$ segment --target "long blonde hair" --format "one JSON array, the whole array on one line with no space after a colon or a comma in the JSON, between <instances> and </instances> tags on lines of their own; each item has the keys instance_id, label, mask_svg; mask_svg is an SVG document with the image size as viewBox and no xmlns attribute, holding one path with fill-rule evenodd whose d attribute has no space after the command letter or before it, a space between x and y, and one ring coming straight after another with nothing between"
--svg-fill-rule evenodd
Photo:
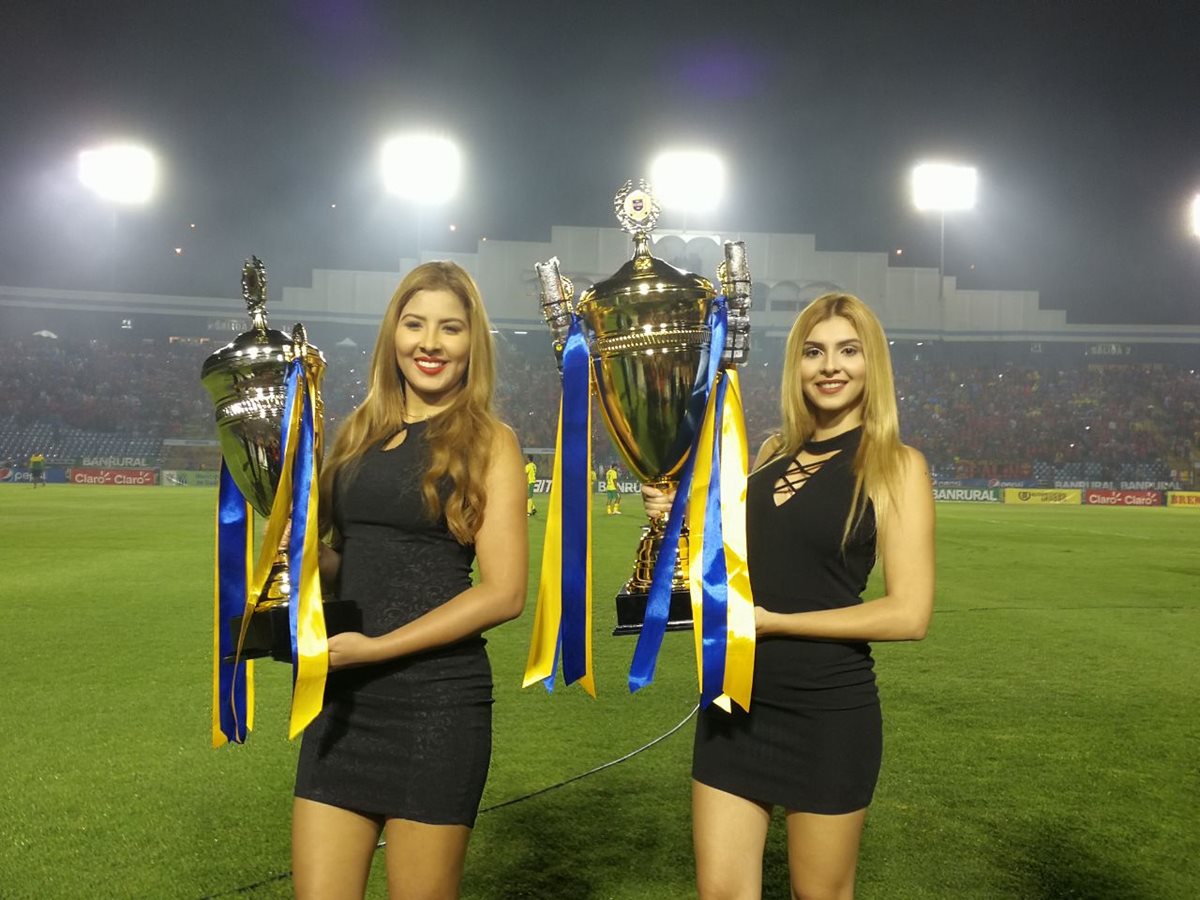
<instances>
[{"instance_id":1,"label":"long blonde hair","mask_svg":"<svg viewBox=\"0 0 1200 900\"><path fill-rule=\"evenodd\" d=\"M878 318L858 297L844 293L830 293L818 297L800 313L790 331L786 344L781 391L782 426L779 445L774 458L795 456L816 431L816 418L804 394L800 366L806 341L817 324L835 317L843 317L852 324L860 340L866 365L866 375L862 403L863 435L853 461L855 480L850 509L843 529L842 547L866 511L864 496L874 505L877 530L882 531L891 504L897 496L905 458L899 435L898 411L888 341Z\"/></svg>"},{"instance_id":2,"label":"long blonde hair","mask_svg":"<svg viewBox=\"0 0 1200 900\"><path fill-rule=\"evenodd\" d=\"M429 466L422 479L421 490L426 512L435 519L442 514L443 506L437 486L448 478L451 488L443 511L450 531L460 543L471 544L481 524L486 504L485 475L494 432L501 425L491 409L495 380L495 352L490 325L478 287L468 272L454 262L436 261L421 264L407 274L391 298L380 327L370 367L368 390L363 403L344 421L325 460L320 479L320 527L323 535L333 531L333 487L340 472L351 478L358 463L367 451L405 428L405 383L396 359L395 336L402 311L413 296L423 290L446 290L458 297L464 307L469 331L469 361L461 390L447 410L429 420L425 435L430 451Z\"/></svg>"}]
</instances>

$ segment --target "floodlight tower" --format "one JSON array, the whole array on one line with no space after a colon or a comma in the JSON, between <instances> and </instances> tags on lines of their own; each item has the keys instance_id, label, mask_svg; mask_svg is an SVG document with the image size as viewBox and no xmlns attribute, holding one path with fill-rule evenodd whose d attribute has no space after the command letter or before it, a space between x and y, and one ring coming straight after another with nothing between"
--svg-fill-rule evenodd
<instances>
[{"instance_id":1,"label":"floodlight tower","mask_svg":"<svg viewBox=\"0 0 1200 900\"><path fill-rule=\"evenodd\" d=\"M1200 193L1197 193L1193 198L1190 209L1191 229L1194 237L1200 238Z\"/></svg>"},{"instance_id":2,"label":"floodlight tower","mask_svg":"<svg viewBox=\"0 0 1200 900\"><path fill-rule=\"evenodd\" d=\"M444 204L456 194L461 180L462 166L461 154L457 145L447 137L429 133L411 132L391 138L383 144L381 155L382 174L386 191L412 204L416 211L416 256L419 264L421 253L423 212L426 208Z\"/></svg>"},{"instance_id":3,"label":"floodlight tower","mask_svg":"<svg viewBox=\"0 0 1200 900\"><path fill-rule=\"evenodd\" d=\"M102 200L109 204L112 210L109 285L109 290L116 290L119 265L119 209L123 207L142 206L152 199L158 183L158 164L153 152L137 144L120 142L106 144L81 151L77 158L77 174L80 182Z\"/></svg>"},{"instance_id":4,"label":"floodlight tower","mask_svg":"<svg viewBox=\"0 0 1200 900\"><path fill-rule=\"evenodd\" d=\"M710 150L663 150L653 160L650 167L650 182L657 200L667 211L679 210L683 217L683 230L686 235L689 214L710 212L716 209L722 199L725 183L725 167L720 157Z\"/></svg>"},{"instance_id":5,"label":"floodlight tower","mask_svg":"<svg viewBox=\"0 0 1200 900\"><path fill-rule=\"evenodd\" d=\"M945 213L949 211L966 210L974 207L977 193L977 171L974 167L942 163L921 163L912 169L912 195L914 204L919 211L937 210L940 220L938 284L939 315L944 315L945 242Z\"/></svg>"}]
</instances>

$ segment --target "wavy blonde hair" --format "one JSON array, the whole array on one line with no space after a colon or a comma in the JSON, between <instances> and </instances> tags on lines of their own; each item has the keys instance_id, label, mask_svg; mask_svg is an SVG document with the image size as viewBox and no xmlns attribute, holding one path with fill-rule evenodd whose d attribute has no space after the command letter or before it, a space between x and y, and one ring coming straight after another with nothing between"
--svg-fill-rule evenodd
<instances>
[{"instance_id":1,"label":"wavy blonde hair","mask_svg":"<svg viewBox=\"0 0 1200 900\"><path fill-rule=\"evenodd\" d=\"M320 526L322 534L333 534L333 487L340 473L350 477L367 451L399 433L405 426L405 382L396 359L395 334L403 310L414 295L423 290L445 290L455 295L463 304L469 332L469 359L461 390L447 410L429 420L425 436L430 452L429 466L422 479L421 490L426 512L435 519L444 512L437 487L447 479L451 487L443 508L450 532L461 544L471 544L481 524L487 500L484 482L493 437L500 424L491 407L495 381L495 350L490 325L476 281L460 266L447 260L422 263L407 274L391 298L380 327L370 367L368 389L363 403L343 422L325 460L320 478Z\"/></svg>"},{"instance_id":2,"label":"wavy blonde hair","mask_svg":"<svg viewBox=\"0 0 1200 900\"><path fill-rule=\"evenodd\" d=\"M878 318L858 297L843 293L830 293L818 297L800 313L790 331L786 342L781 393L782 426L777 451L772 458L795 456L816 431L816 417L805 396L799 371L806 341L817 324L835 317L846 318L854 328L861 342L866 368L862 406L863 436L853 461L855 480L850 509L843 529L842 548L867 509L864 497L874 505L877 528L881 532L892 502L898 494L905 458L899 435L898 411L888 341Z\"/></svg>"}]
</instances>

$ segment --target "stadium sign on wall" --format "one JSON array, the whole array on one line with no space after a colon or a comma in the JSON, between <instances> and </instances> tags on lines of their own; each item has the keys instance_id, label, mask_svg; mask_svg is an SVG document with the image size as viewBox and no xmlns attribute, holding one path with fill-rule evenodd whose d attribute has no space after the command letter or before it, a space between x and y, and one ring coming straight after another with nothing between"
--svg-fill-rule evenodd
<instances>
[{"instance_id":1,"label":"stadium sign on wall","mask_svg":"<svg viewBox=\"0 0 1200 900\"><path fill-rule=\"evenodd\" d=\"M79 464L84 467L125 468L136 468L147 467L151 465L145 457L127 457L106 456L102 457L81 457Z\"/></svg>"},{"instance_id":2,"label":"stadium sign on wall","mask_svg":"<svg viewBox=\"0 0 1200 900\"><path fill-rule=\"evenodd\" d=\"M1200 510L1200 491L1171 491L1167 493L1167 506L1174 507L1188 507Z\"/></svg>"},{"instance_id":3,"label":"stadium sign on wall","mask_svg":"<svg viewBox=\"0 0 1200 900\"><path fill-rule=\"evenodd\" d=\"M27 467L0 467L0 483L19 483L32 484L32 475ZM47 466L44 473L44 482L49 483L67 483L67 470L58 466Z\"/></svg>"},{"instance_id":4,"label":"stadium sign on wall","mask_svg":"<svg viewBox=\"0 0 1200 900\"><path fill-rule=\"evenodd\" d=\"M115 469L74 467L68 471L68 480L74 484L99 484L132 486L153 486L157 484L157 470L147 468Z\"/></svg>"},{"instance_id":5,"label":"stadium sign on wall","mask_svg":"<svg viewBox=\"0 0 1200 900\"><path fill-rule=\"evenodd\" d=\"M1089 505L1128 506L1163 506L1163 495L1156 491L1145 490L1131 491L1096 489L1088 489L1084 495L1084 502Z\"/></svg>"},{"instance_id":6,"label":"stadium sign on wall","mask_svg":"<svg viewBox=\"0 0 1200 900\"><path fill-rule=\"evenodd\" d=\"M217 486L219 481L219 473L208 470L161 470L161 482L163 486L204 486L208 487Z\"/></svg>"},{"instance_id":7,"label":"stadium sign on wall","mask_svg":"<svg viewBox=\"0 0 1200 900\"><path fill-rule=\"evenodd\" d=\"M640 494L641 488L640 483L636 481L618 481L618 489L621 494ZM534 483L534 494L549 494L551 487L551 479L539 478ZM593 484L595 493L605 493L605 487L603 479L594 479Z\"/></svg>"},{"instance_id":8,"label":"stadium sign on wall","mask_svg":"<svg viewBox=\"0 0 1200 900\"><path fill-rule=\"evenodd\" d=\"M936 487L933 492L935 501L954 502L980 502L997 503L1001 502L1000 489L991 488Z\"/></svg>"},{"instance_id":9,"label":"stadium sign on wall","mask_svg":"<svg viewBox=\"0 0 1200 900\"><path fill-rule=\"evenodd\" d=\"M1079 505L1082 500L1081 491L1077 489L1029 489L1007 488L1004 491L1004 503L1008 504L1067 505Z\"/></svg>"}]
</instances>

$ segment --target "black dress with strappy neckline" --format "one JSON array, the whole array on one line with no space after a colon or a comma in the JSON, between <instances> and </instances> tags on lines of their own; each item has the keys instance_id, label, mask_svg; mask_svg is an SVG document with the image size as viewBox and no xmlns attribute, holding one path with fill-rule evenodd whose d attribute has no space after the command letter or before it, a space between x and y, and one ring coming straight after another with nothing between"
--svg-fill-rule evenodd
<instances>
[{"instance_id":1,"label":"black dress with strappy neckline","mask_svg":"<svg viewBox=\"0 0 1200 900\"><path fill-rule=\"evenodd\" d=\"M869 805L878 776L882 751L882 721L869 644L856 641L825 641L778 637L758 641L750 713L707 708L697 721L692 776L701 783L750 799L796 811L830 814L849 813ZM806 455L834 454L825 461L801 467L793 457L774 460L750 475L747 496L747 553L755 604L774 612L793 613L858 605L875 559L875 518L869 501L842 550L842 536L853 493L853 459L863 433L860 426L826 441L806 443Z\"/></svg>"},{"instance_id":2,"label":"black dress with strappy neckline","mask_svg":"<svg viewBox=\"0 0 1200 900\"><path fill-rule=\"evenodd\" d=\"M323 710L304 733L295 787L296 796L367 814L437 824L474 824L488 769L491 749L492 676L483 637L473 636L457 643L384 663L334 672L328 677ZM378 446L365 453L353 473L339 475L335 486L334 521L343 540L338 598L355 603L361 612L364 634L377 637L421 616L470 587L474 547L460 544L449 531L444 515L435 520L426 515L420 485L430 460L424 421L409 425L405 440L391 451Z\"/></svg>"}]
</instances>

